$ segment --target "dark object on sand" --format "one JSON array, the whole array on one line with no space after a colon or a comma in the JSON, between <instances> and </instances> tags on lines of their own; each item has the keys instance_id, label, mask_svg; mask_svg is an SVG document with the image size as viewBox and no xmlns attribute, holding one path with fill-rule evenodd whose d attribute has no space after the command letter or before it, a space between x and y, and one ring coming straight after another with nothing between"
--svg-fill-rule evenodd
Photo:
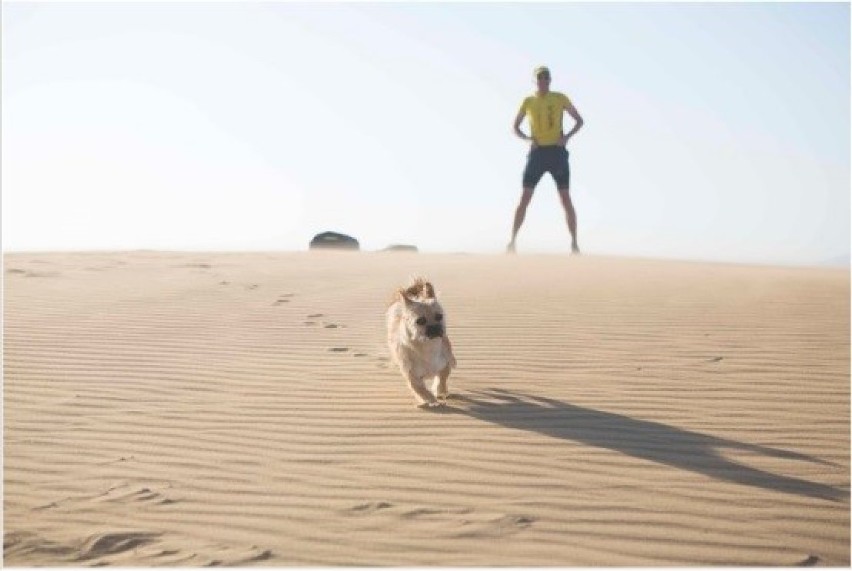
<instances>
[{"instance_id":1,"label":"dark object on sand","mask_svg":"<svg viewBox=\"0 0 852 571\"><path fill-rule=\"evenodd\" d=\"M417 252L419 251L417 247L413 245L405 245L395 244L387 247L382 251L403 252Z\"/></svg>"},{"instance_id":2,"label":"dark object on sand","mask_svg":"<svg viewBox=\"0 0 852 571\"><path fill-rule=\"evenodd\" d=\"M344 234L328 231L315 235L309 244L309 249L328 249L351 250L357 251L360 249L359 242L353 237Z\"/></svg>"}]
</instances>

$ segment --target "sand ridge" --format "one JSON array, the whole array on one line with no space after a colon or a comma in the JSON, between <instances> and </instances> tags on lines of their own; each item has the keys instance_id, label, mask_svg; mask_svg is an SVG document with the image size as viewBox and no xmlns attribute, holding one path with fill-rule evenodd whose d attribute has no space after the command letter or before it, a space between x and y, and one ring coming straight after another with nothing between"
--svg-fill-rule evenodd
<instances>
[{"instance_id":1,"label":"sand ridge","mask_svg":"<svg viewBox=\"0 0 852 571\"><path fill-rule=\"evenodd\" d=\"M559 565L849 565L849 277L848 270L767 267L590 257L328 252L252 253L106 252L102 253L6 254L4 268L4 557L6 565ZM455 396L443 410L419 411L387 355L383 315L389 293L412 275L428 276L442 300L459 365L449 382Z\"/></svg>"}]
</instances>

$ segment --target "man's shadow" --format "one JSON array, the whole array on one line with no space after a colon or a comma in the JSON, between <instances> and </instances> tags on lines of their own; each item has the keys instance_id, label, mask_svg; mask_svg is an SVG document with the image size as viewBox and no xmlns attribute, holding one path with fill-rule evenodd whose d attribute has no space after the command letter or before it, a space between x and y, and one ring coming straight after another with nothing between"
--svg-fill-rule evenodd
<instances>
[{"instance_id":1,"label":"man's shadow","mask_svg":"<svg viewBox=\"0 0 852 571\"><path fill-rule=\"evenodd\" d=\"M443 408L443 413L462 414L505 427L534 432L557 438L615 451L620 453L708 476L715 479L770 490L833 501L840 501L849 497L849 492L827 485L756 469L725 458L717 451L724 448L756 453L766 456L836 466L831 463L807 455L705 435L656 422L640 420L621 415L573 405L553 399L509 392L497 389L475 392L476 397L455 395L453 401L465 404L464 408L459 407Z\"/></svg>"}]
</instances>

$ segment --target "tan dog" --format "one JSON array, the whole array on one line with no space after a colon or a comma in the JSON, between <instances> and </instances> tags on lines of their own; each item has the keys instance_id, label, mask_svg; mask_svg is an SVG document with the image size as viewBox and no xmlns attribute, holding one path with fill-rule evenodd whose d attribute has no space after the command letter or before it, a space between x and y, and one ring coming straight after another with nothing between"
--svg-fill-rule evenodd
<instances>
[{"instance_id":1,"label":"tan dog","mask_svg":"<svg viewBox=\"0 0 852 571\"><path fill-rule=\"evenodd\" d=\"M398 289L386 313L390 353L415 395L419 406L424 407L438 406L444 404L437 399L446 399L449 394L447 382L452 368L456 367L456 362L446 330L446 320L444 312L436 297L432 284L422 278L415 278L410 286ZM431 392L426 385L426 380L434 379Z\"/></svg>"}]
</instances>

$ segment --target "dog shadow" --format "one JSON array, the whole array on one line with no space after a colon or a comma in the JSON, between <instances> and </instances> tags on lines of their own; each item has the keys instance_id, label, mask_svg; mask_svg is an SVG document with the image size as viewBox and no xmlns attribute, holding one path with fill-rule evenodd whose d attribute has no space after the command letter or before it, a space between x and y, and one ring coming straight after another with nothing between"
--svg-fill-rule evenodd
<instances>
[{"instance_id":1,"label":"dog shadow","mask_svg":"<svg viewBox=\"0 0 852 571\"><path fill-rule=\"evenodd\" d=\"M574 405L554 399L515 393L497 389L490 389L466 395L456 395L452 400L464 406L443 408L445 413L460 414L509 428L534 432L548 436L614 451L634 457L705 475L715 479L758 488L837 502L849 498L849 492L827 485L773 473L747 466L724 457L718 451L723 448L744 451L772 457L835 466L837 465L808 455L706 435L655 422L636 419L626 416Z\"/></svg>"}]
</instances>

